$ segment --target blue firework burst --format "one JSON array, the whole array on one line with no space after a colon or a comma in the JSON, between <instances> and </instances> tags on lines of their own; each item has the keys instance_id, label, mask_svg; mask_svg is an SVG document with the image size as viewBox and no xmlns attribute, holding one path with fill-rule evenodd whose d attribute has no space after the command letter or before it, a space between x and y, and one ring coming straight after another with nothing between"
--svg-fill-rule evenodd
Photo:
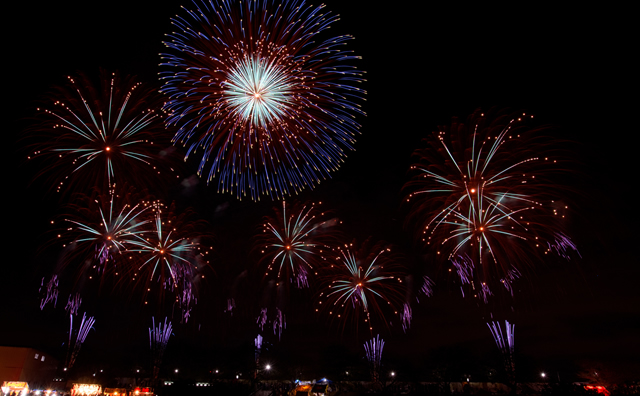
<instances>
[{"instance_id":1,"label":"blue firework burst","mask_svg":"<svg viewBox=\"0 0 640 396\"><path fill-rule=\"evenodd\" d=\"M279 199L308 187L312 188L336 170L346 157L345 150L352 150L360 126L356 119L363 112L359 106L366 92L358 86L363 80L363 73L349 63L360 57L343 48L353 38L348 35L333 37L324 32L338 19L336 15L322 12L323 6L313 7L296 0L275 3L269 0L238 2L212 1L195 3L195 8L172 20L176 29L165 42L168 51L162 55L162 92L170 96L165 108L169 114L167 124L178 128L173 141L187 146L187 157L201 151L199 174L209 181L216 178L219 191L257 200L264 195Z\"/></svg>"}]
</instances>

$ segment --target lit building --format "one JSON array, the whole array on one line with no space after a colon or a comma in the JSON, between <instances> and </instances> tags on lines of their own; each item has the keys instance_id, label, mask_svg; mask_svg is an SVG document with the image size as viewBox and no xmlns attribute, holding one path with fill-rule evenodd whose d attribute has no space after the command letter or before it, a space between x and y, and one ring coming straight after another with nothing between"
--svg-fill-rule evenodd
<instances>
[{"instance_id":1,"label":"lit building","mask_svg":"<svg viewBox=\"0 0 640 396\"><path fill-rule=\"evenodd\" d=\"M28 382L30 389L42 389L47 388L52 384L59 362L49 354L33 348L0 346L0 382L5 381L21 381Z\"/></svg>"}]
</instances>

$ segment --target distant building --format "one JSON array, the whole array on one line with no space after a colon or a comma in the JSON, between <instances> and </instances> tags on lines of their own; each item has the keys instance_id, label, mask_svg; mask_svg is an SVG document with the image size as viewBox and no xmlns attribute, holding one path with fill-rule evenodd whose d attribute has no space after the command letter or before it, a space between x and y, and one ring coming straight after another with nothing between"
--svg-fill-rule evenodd
<instances>
[{"instance_id":1,"label":"distant building","mask_svg":"<svg viewBox=\"0 0 640 396\"><path fill-rule=\"evenodd\" d=\"M54 379L55 374L58 367L59 361L46 353L32 348L0 346L0 384L4 381L24 381L28 382L31 389L41 389L49 387Z\"/></svg>"}]
</instances>

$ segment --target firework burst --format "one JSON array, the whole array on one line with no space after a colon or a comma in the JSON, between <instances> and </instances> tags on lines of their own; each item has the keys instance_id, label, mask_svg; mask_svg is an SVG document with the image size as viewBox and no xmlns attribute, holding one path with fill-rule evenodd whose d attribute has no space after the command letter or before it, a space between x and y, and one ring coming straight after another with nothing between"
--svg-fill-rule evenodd
<instances>
[{"instance_id":1,"label":"firework burst","mask_svg":"<svg viewBox=\"0 0 640 396\"><path fill-rule=\"evenodd\" d=\"M161 297L166 289L176 294L176 302L181 307L184 321L188 320L191 312L191 304L196 302L193 287L198 278L198 272L204 265L208 264L207 257L209 250L198 242L203 236L195 231L198 224L187 221L186 215L174 216L172 207L167 207L160 201L146 201L143 205L149 208L149 212L152 217L149 229L143 234L135 235L136 239L132 246L127 250L129 260L133 260L136 269L133 275L133 280L139 280L149 293L153 283L159 284L161 292L157 296Z\"/></svg>"},{"instance_id":2,"label":"firework burst","mask_svg":"<svg viewBox=\"0 0 640 396\"><path fill-rule=\"evenodd\" d=\"M462 283L470 285L477 296L486 302L497 284L511 291L511 283L524 269L532 267L536 258L562 249L566 256L567 247L576 248L562 231L563 208L554 200L561 187L553 183L553 176L562 173L557 160L549 156L549 146L540 134L541 129L528 126L533 116L524 114L488 115L476 112L469 119L467 125L454 120L449 127L442 127L427 141L429 146L414 153L419 162L411 167L414 175L405 188L412 191L407 198L411 211L411 218L422 222L422 240L448 259L460 276Z\"/></svg>"},{"instance_id":3,"label":"firework burst","mask_svg":"<svg viewBox=\"0 0 640 396\"><path fill-rule=\"evenodd\" d=\"M338 16L321 12L324 6L312 7L299 0L287 0L280 3L269 1L211 1L195 2L195 8L171 20L176 30L164 41L169 53L162 54L162 92L170 97L165 107L168 113L167 124L178 128L173 142L185 144L188 156L203 150L198 173L209 181L216 178L219 191L257 200L263 195L280 198L316 185L339 167L346 157L345 150L352 150L359 127L356 116L363 114L360 105L365 93L358 85L363 81L363 73L349 63L360 58L342 47L352 40L351 36L325 36L329 27L338 20Z\"/></svg>"},{"instance_id":4,"label":"firework burst","mask_svg":"<svg viewBox=\"0 0 640 396\"><path fill-rule=\"evenodd\" d=\"M282 211L278 211L275 217L266 219L258 242L265 259L270 259L265 276L277 270L277 278L279 282L291 283L300 288L309 286L309 278L314 267L326 259L326 254L332 249L328 246L332 241L332 234L333 226L337 224L337 219L323 220L324 213L320 212L314 204L308 204L301 207L294 205L287 208L287 203L282 201Z\"/></svg>"},{"instance_id":5,"label":"firework burst","mask_svg":"<svg viewBox=\"0 0 640 396\"><path fill-rule=\"evenodd\" d=\"M391 253L391 249L378 244L369 250L366 244L360 249L354 249L353 245L346 245L338 250L337 262L327 268L328 273L323 276L324 286L319 296L319 306L317 312L321 308L328 313L333 320L342 320L345 327L349 318L357 323L361 320L365 322L370 331L373 331L372 319L378 320L389 328L390 322L385 316L386 312L392 313L399 320L403 306L404 286L402 282L403 272L396 256Z\"/></svg>"},{"instance_id":6,"label":"firework burst","mask_svg":"<svg viewBox=\"0 0 640 396\"><path fill-rule=\"evenodd\" d=\"M78 203L70 207L65 222L68 226L64 235L67 238L71 237L71 241L68 245L66 261L79 260L84 263L90 262L91 266L98 274L102 274L109 270L115 275L119 275L119 271L127 270L127 260L124 255L131 248L136 245L140 237L147 233L146 225L150 222L146 216L148 208L141 204L131 204L132 198L130 193L118 194L113 188L109 194L98 195L94 200L88 196L81 196ZM118 269L117 263L123 264L124 268Z\"/></svg>"},{"instance_id":7,"label":"firework burst","mask_svg":"<svg viewBox=\"0 0 640 396\"><path fill-rule=\"evenodd\" d=\"M109 75L103 71L101 78L101 87L97 88L87 76L82 75L77 78L68 77L68 86L60 87L55 95L53 106L37 109L42 112L41 122L33 127L33 133L44 137L39 146L28 158L47 157L52 163L44 171L54 171L51 175L58 192L73 185L73 189L98 187L103 192L117 181L127 180L143 186L159 173L160 156L161 147L168 144L168 134L161 119L160 100L153 88L143 86L129 77L122 78L116 73Z\"/></svg>"},{"instance_id":8,"label":"firework burst","mask_svg":"<svg viewBox=\"0 0 640 396\"><path fill-rule=\"evenodd\" d=\"M189 257L193 255L197 246L186 238L179 237L173 234L177 230L171 227L171 225L163 221L162 211L156 206L153 231L143 237L139 237L135 248L130 249L131 252L143 253L146 255L139 269L144 269L148 268L147 272L150 272L149 279L157 278L161 283L165 283L169 286L177 286L184 277L189 277L193 264Z\"/></svg>"}]
</instances>

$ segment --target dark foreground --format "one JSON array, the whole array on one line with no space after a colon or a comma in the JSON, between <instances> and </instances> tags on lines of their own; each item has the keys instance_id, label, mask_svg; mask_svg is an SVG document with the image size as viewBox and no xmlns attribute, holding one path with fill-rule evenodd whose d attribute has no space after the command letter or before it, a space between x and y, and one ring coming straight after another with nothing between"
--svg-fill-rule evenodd
<instances>
[{"instance_id":1,"label":"dark foreground","mask_svg":"<svg viewBox=\"0 0 640 396\"><path fill-rule=\"evenodd\" d=\"M462 382L437 383L425 382L398 382L383 384L376 386L369 382L348 381L336 383L337 391L328 395L333 396L379 395L383 396L410 395L515 395L594 395L640 395L640 388L636 383L609 386L605 389L585 389L585 384L579 383L550 384L546 383L532 383L520 384L514 389L501 383L475 382L468 383ZM205 387L187 386L168 386L157 390L158 396L177 396L182 395L205 396L209 395L276 396L287 396L292 394L293 384L287 381L252 382L239 380L214 382Z\"/></svg>"}]
</instances>

